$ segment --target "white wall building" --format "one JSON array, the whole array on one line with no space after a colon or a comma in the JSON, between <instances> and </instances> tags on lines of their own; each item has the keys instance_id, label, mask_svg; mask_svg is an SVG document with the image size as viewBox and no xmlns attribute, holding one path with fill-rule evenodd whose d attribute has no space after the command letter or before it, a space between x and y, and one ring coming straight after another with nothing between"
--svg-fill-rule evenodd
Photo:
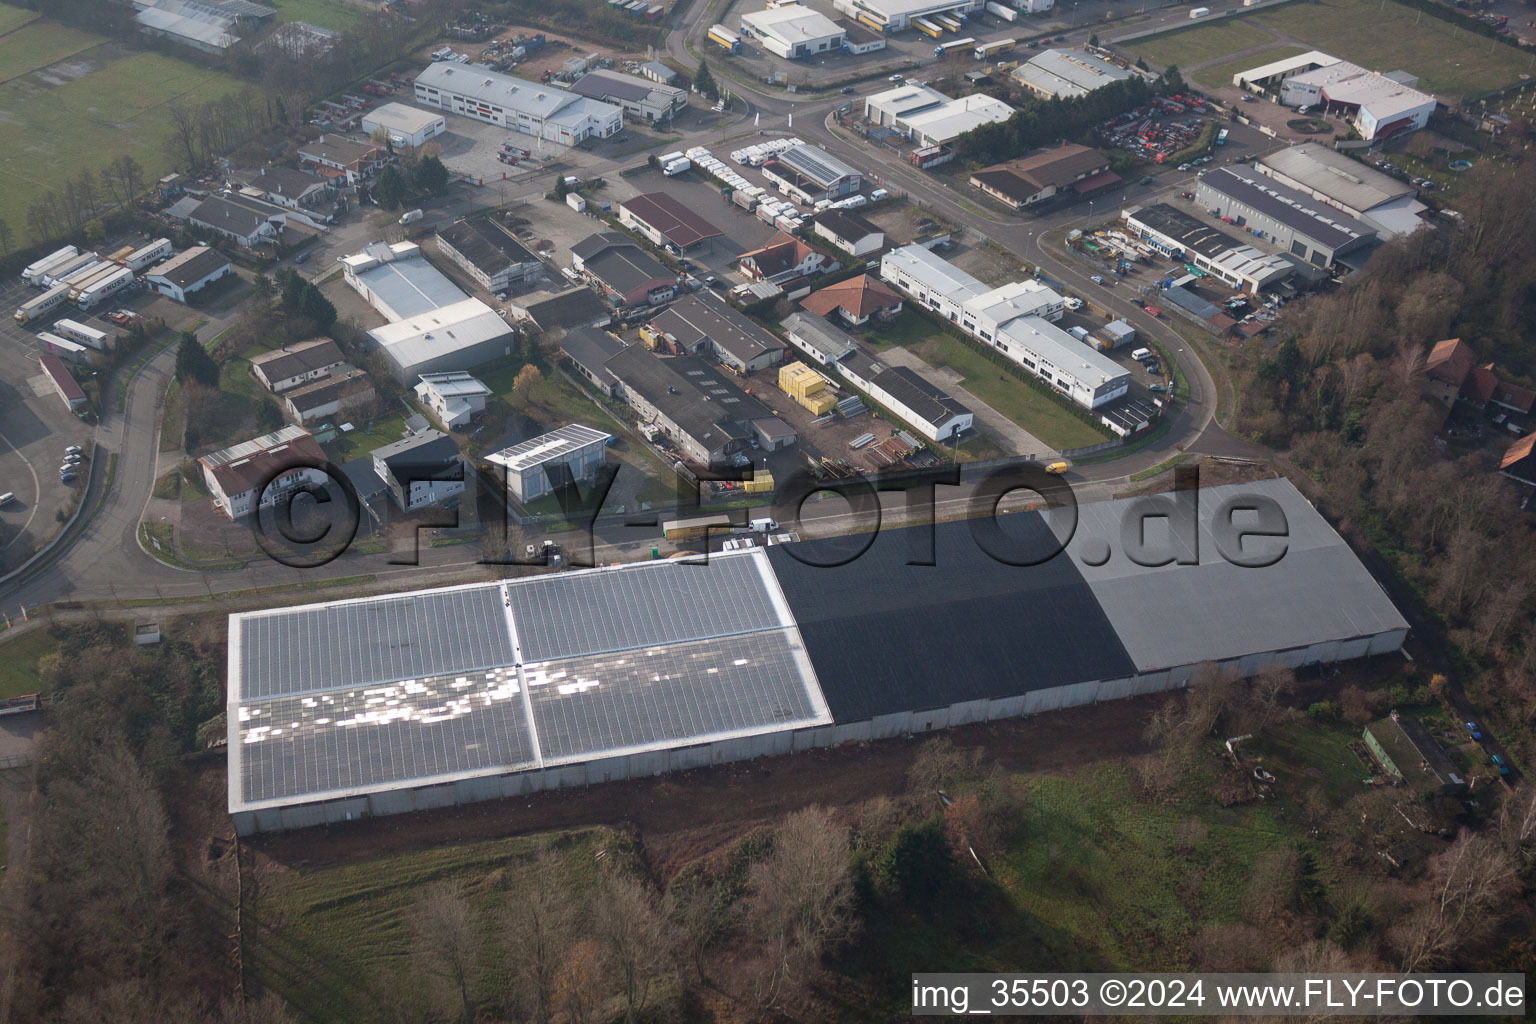
<instances>
[{"instance_id":1,"label":"white wall building","mask_svg":"<svg viewBox=\"0 0 1536 1024\"><path fill-rule=\"evenodd\" d=\"M568 146L576 145L589 138L605 138L616 134L623 129L623 112L620 107L555 87L457 63L435 62L419 74L414 85L416 102Z\"/></svg>"},{"instance_id":2,"label":"white wall building","mask_svg":"<svg viewBox=\"0 0 1536 1024\"><path fill-rule=\"evenodd\" d=\"M476 414L484 410L488 398L492 390L477 378L467 372L453 372L424 374L413 390L422 404L444 429L451 430L467 426Z\"/></svg>"},{"instance_id":3,"label":"white wall building","mask_svg":"<svg viewBox=\"0 0 1536 1024\"><path fill-rule=\"evenodd\" d=\"M325 487L330 477L312 466L326 462L326 455L308 431L298 426L286 426L278 430L199 458L205 485L216 507L232 519L238 520L258 509L271 507L303 484Z\"/></svg>"},{"instance_id":4,"label":"white wall building","mask_svg":"<svg viewBox=\"0 0 1536 1024\"><path fill-rule=\"evenodd\" d=\"M829 18L809 8L795 3L775 8L744 14L741 19L742 33L761 43L764 48L780 57L793 59L840 50L845 36L844 30Z\"/></svg>"},{"instance_id":5,"label":"white wall building","mask_svg":"<svg viewBox=\"0 0 1536 1024\"><path fill-rule=\"evenodd\" d=\"M581 424L570 424L487 456L486 461L505 467L507 492L519 502L526 503L548 494L570 482L593 480L606 461L605 448L612 435Z\"/></svg>"},{"instance_id":6,"label":"white wall building","mask_svg":"<svg viewBox=\"0 0 1536 1024\"><path fill-rule=\"evenodd\" d=\"M980 13L984 7L984 0L834 0L834 8L855 18L861 15L878 24L883 25L887 32L896 32L907 28L913 18L941 14L946 14L963 16Z\"/></svg>"},{"instance_id":7,"label":"white wall building","mask_svg":"<svg viewBox=\"0 0 1536 1024\"><path fill-rule=\"evenodd\" d=\"M211 283L235 272L230 263L220 252L207 246L193 246L143 274L142 279L148 288L186 304L189 297Z\"/></svg>"},{"instance_id":8,"label":"white wall building","mask_svg":"<svg viewBox=\"0 0 1536 1024\"><path fill-rule=\"evenodd\" d=\"M397 102L390 102L362 114L361 127L370 137L379 129L388 132L391 143L395 146L419 147L432 138L446 131L446 120L443 115L423 110Z\"/></svg>"}]
</instances>

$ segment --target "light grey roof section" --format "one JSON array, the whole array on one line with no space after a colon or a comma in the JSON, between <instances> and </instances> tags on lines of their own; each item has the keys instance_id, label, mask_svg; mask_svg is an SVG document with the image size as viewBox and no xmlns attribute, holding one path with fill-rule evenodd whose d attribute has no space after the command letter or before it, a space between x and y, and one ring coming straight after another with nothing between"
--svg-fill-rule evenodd
<instances>
[{"instance_id":1,"label":"light grey roof section","mask_svg":"<svg viewBox=\"0 0 1536 1024\"><path fill-rule=\"evenodd\" d=\"M452 674L247 703L240 708L241 730L240 790L246 803L359 789L441 775L531 766L535 757L515 667L463 674Z\"/></svg>"},{"instance_id":2,"label":"light grey roof section","mask_svg":"<svg viewBox=\"0 0 1536 1024\"><path fill-rule=\"evenodd\" d=\"M581 424L569 424L484 457L486 461L506 466L510 471L519 473L553 460L562 458L579 449L595 443L605 443L613 435Z\"/></svg>"},{"instance_id":3,"label":"light grey roof section","mask_svg":"<svg viewBox=\"0 0 1536 1024\"><path fill-rule=\"evenodd\" d=\"M356 274L394 313L396 319L403 320L466 300L466 296L453 281L424 259L406 258L378 264Z\"/></svg>"},{"instance_id":4,"label":"light grey roof section","mask_svg":"<svg viewBox=\"0 0 1536 1024\"><path fill-rule=\"evenodd\" d=\"M763 562L755 558L711 557L706 565L675 561L633 564L601 573L567 574L508 584L523 660L537 662L770 629L791 624L776 608Z\"/></svg>"},{"instance_id":5,"label":"light grey roof section","mask_svg":"<svg viewBox=\"0 0 1536 1024\"><path fill-rule=\"evenodd\" d=\"M817 724L817 701L807 688L799 665L806 655L795 631L781 629L531 665L524 669L542 756L546 764L686 742L691 743Z\"/></svg>"},{"instance_id":6,"label":"light grey roof section","mask_svg":"<svg viewBox=\"0 0 1536 1024\"><path fill-rule=\"evenodd\" d=\"M1201 489L1198 504L1198 565L1139 566L1127 557L1121 534L1123 522L1134 521L1135 498L1083 505L1079 509L1079 525L1066 551L1090 586L1138 670L1146 672L1405 629L1407 624L1384 591L1337 533L1287 480L1276 479ZM1288 534L1284 556L1268 567L1246 568L1229 563L1219 551L1210 524L1230 501L1239 508L1253 496L1274 500L1284 514ZM1153 519L1147 526L1148 544L1160 546L1168 535L1167 520ZM1111 553L1108 563L1095 568L1084 557L1106 542ZM1257 537L1244 541L1246 553L1257 555L1279 540ZM1251 514L1238 513L1233 520L1239 527L1255 522Z\"/></svg>"},{"instance_id":7,"label":"light grey roof section","mask_svg":"<svg viewBox=\"0 0 1536 1024\"><path fill-rule=\"evenodd\" d=\"M1321 193L1352 209L1366 211L1404 195L1416 194L1414 186L1391 177L1357 160L1317 143L1310 142L1278 150L1260 158L1260 163L1314 191Z\"/></svg>"},{"instance_id":8,"label":"light grey roof section","mask_svg":"<svg viewBox=\"0 0 1536 1024\"><path fill-rule=\"evenodd\" d=\"M240 699L247 700L352 686L360 686L509 665L513 663L513 651L498 586L482 585L394 597L296 607L248 616L238 622L242 666Z\"/></svg>"}]
</instances>

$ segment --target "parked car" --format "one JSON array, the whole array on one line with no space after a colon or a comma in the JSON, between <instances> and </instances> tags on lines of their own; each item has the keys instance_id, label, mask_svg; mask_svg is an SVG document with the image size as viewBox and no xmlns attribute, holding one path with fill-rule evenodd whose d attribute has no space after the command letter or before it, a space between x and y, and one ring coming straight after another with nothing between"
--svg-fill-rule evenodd
<instances>
[{"instance_id":1,"label":"parked car","mask_svg":"<svg viewBox=\"0 0 1536 1024\"><path fill-rule=\"evenodd\" d=\"M854 87L850 86L846 86L841 89L841 94L853 94L855 91Z\"/></svg>"},{"instance_id":2,"label":"parked car","mask_svg":"<svg viewBox=\"0 0 1536 1024\"><path fill-rule=\"evenodd\" d=\"M1099 275L1094 275L1090 278L1094 283L1102 285L1106 284L1105 278Z\"/></svg>"},{"instance_id":3,"label":"parked car","mask_svg":"<svg viewBox=\"0 0 1536 1024\"><path fill-rule=\"evenodd\" d=\"M76 445L72 445L65 448L66 455L83 455L83 447Z\"/></svg>"},{"instance_id":4,"label":"parked car","mask_svg":"<svg viewBox=\"0 0 1536 1024\"><path fill-rule=\"evenodd\" d=\"M894 74L888 77L888 81L895 83L900 83L904 81L904 76L900 74Z\"/></svg>"},{"instance_id":5,"label":"parked car","mask_svg":"<svg viewBox=\"0 0 1536 1024\"><path fill-rule=\"evenodd\" d=\"M1140 184L1143 186L1147 186L1153 184L1153 178L1150 176L1145 176L1140 179Z\"/></svg>"},{"instance_id":6,"label":"parked car","mask_svg":"<svg viewBox=\"0 0 1536 1024\"><path fill-rule=\"evenodd\" d=\"M1494 767L1498 770L1501 775L1507 776L1510 772L1509 766L1499 754L1492 754L1490 759Z\"/></svg>"},{"instance_id":7,"label":"parked car","mask_svg":"<svg viewBox=\"0 0 1536 1024\"><path fill-rule=\"evenodd\" d=\"M1466 727L1473 740L1477 741L1481 741L1483 737L1478 725L1474 722L1470 721L1466 723Z\"/></svg>"},{"instance_id":8,"label":"parked car","mask_svg":"<svg viewBox=\"0 0 1536 1024\"><path fill-rule=\"evenodd\" d=\"M1161 317L1161 312L1160 308L1153 306L1146 306L1145 311L1150 315L1154 317Z\"/></svg>"},{"instance_id":9,"label":"parked car","mask_svg":"<svg viewBox=\"0 0 1536 1024\"><path fill-rule=\"evenodd\" d=\"M311 253L306 251L297 255L293 260L294 264L301 264L305 263L310 259Z\"/></svg>"},{"instance_id":10,"label":"parked car","mask_svg":"<svg viewBox=\"0 0 1536 1024\"><path fill-rule=\"evenodd\" d=\"M1183 163L1178 166L1177 170L1181 172L1186 172L1192 169L1192 165L1189 163Z\"/></svg>"},{"instance_id":11,"label":"parked car","mask_svg":"<svg viewBox=\"0 0 1536 1024\"><path fill-rule=\"evenodd\" d=\"M1156 383L1149 385L1149 391L1153 393L1163 393L1168 390L1165 384L1159 383Z\"/></svg>"},{"instance_id":12,"label":"parked car","mask_svg":"<svg viewBox=\"0 0 1536 1024\"><path fill-rule=\"evenodd\" d=\"M78 475L74 472L63 472L60 476L60 482L67 485L75 483L78 479Z\"/></svg>"},{"instance_id":13,"label":"parked car","mask_svg":"<svg viewBox=\"0 0 1536 1024\"><path fill-rule=\"evenodd\" d=\"M1144 308L1146 305L1146 301L1140 297L1136 297L1131 300L1133 304Z\"/></svg>"},{"instance_id":14,"label":"parked car","mask_svg":"<svg viewBox=\"0 0 1536 1024\"><path fill-rule=\"evenodd\" d=\"M1063 301L1066 309L1074 311L1081 309L1083 304L1082 299L1072 296L1066 296Z\"/></svg>"}]
</instances>

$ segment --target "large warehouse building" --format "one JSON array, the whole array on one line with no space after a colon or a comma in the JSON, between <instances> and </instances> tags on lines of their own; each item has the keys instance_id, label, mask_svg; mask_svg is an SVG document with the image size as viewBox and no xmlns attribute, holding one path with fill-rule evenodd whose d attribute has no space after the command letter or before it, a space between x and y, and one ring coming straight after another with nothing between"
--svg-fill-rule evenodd
<instances>
[{"instance_id":1,"label":"large warehouse building","mask_svg":"<svg viewBox=\"0 0 1536 1024\"><path fill-rule=\"evenodd\" d=\"M399 147L420 147L427 141L446 131L445 116L400 103L390 102L362 114L361 124L363 131L371 137L377 131L382 130L387 133L393 145Z\"/></svg>"},{"instance_id":2,"label":"large warehouse building","mask_svg":"<svg viewBox=\"0 0 1536 1024\"><path fill-rule=\"evenodd\" d=\"M1187 686L1204 662L1251 674L1271 664L1298 667L1396 651L1408 630L1402 616L1338 535L1287 481L1274 480L1085 505L1065 550L1057 554L1063 513L1023 512L995 520L938 524L930 565L914 565L909 532L890 529L871 539L846 537L711 556L707 565L654 562L231 615L228 651L228 806L239 834L334 823L940 729ZM1124 524L1170 511L1148 501L1185 503L1171 515L1192 525L1175 543L1154 535L1136 561L1123 547ZM1286 536L1233 537L1254 521L1252 509L1284 519ZM1146 568L1159 552L1184 561Z\"/></svg>"},{"instance_id":3,"label":"large warehouse building","mask_svg":"<svg viewBox=\"0 0 1536 1024\"><path fill-rule=\"evenodd\" d=\"M1375 229L1311 197L1239 164L1214 170L1197 181L1196 198L1200 204L1239 226L1287 250L1292 256L1326 269L1341 260L1359 267L1377 239Z\"/></svg>"},{"instance_id":4,"label":"large warehouse building","mask_svg":"<svg viewBox=\"0 0 1536 1024\"><path fill-rule=\"evenodd\" d=\"M982 12L984 4L983 0L833 0L835 9L865 23L883 27L883 31L896 32L908 28L914 18L943 14L966 16Z\"/></svg>"},{"instance_id":5,"label":"large warehouse building","mask_svg":"<svg viewBox=\"0 0 1536 1024\"><path fill-rule=\"evenodd\" d=\"M825 15L796 3L792 3L742 15L741 24L743 34L760 42L765 49L779 57L794 59L841 50L845 35L844 30Z\"/></svg>"},{"instance_id":6,"label":"large warehouse building","mask_svg":"<svg viewBox=\"0 0 1536 1024\"><path fill-rule=\"evenodd\" d=\"M611 137L623 129L623 112L620 107L544 84L524 80L476 67L446 62L434 62L419 74L415 83L415 101L571 147L587 139Z\"/></svg>"},{"instance_id":7,"label":"large warehouse building","mask_svg":"<svg viewBox=\"0 0 1536 1024\"><path fill-rule=\"evenodd\" d=\"M1048 49L1030 57L1014 70L1013 75L1017 82L1031 93L1045 99L1082 97L1113 82L1130 79L1134 74L1096 56L1083 51L1059 49Z\"/></svg>"},{"instance_id":8,"label":"large warehouse building","mask_svg":"<svg viewBox=\"0 0 1536 1024\"><path fill-rule=\"evenodd\" d=\"M1386 239L1411 232L1423 226L1420 216L1428 207L1418 200L1415 187L1319 143L1305 143L1280 149L1256 160L1252 168L1282 184L1307 194L1373 227Z\"/></svg>"},{"instance_id":9,"label":"large warehouse building","mask_svg":"<svg viewBox=\"0 0 1536 1024\"><path fill-rule=\"evenodd\" d=\"M1124 212L1128 231L1171 258L1184 260L1228 285L1256 295L1290 277L1295 271L1294 265L1283 257L1261 251L1166 203L1159 203L1144 207L1130 207Z\"/></svg>"},{"instance_id":10,"label":"large warehouse building","mask_svg":"<svg viewBox=\"0 0 1536 1024\"><path fill-rule=\"evenodd\" d=\"M1438 102L1433 96L1417 89L1418 77L1404 71L1376 72L1317 50L1268 63L1233 75L1233 84L1253 91L1268 90L1283 104L1294 108L1309 107L1344 117L1369 141L1425 127Z\"/></svg>"}]
</instances>

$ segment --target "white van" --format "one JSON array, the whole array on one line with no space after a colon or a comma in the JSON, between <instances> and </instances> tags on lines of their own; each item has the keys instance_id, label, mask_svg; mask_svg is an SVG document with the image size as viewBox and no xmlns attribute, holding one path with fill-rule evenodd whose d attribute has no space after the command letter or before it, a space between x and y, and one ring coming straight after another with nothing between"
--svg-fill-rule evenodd
<instances>
[{"instance_id":1,"label":"white van","mask_svg":"<svg viewBox=\"0 0 1536 1024\"><path fill-rule=\"evenodd\" d=\"M3 507L7 506L16 500L15 494L12 492L6 492L0 495L0 507Z\"/></svg>"},{"instance_id":2,"label":"white van","mask_svg":"<svg viewBox=\"0 0 1536 1024\"><path fill-rule=\"evenodd\" d=\"M769 518L755 518L750 521L750 530L752 533L765 534L778 530L779 526L776 520Z\"/></svg>"},{"instance_id":3,"label":"white van","mask_svg":"<svg viewBox=\"0 0 1536 1024\"><path fill-rule=\"evenodd\" d=\"M1143 347L1135 350L1131 353L1133 359L1140 361L1151 357L1154 353L1148 348Z\"/></svg>"}]
</instances>

